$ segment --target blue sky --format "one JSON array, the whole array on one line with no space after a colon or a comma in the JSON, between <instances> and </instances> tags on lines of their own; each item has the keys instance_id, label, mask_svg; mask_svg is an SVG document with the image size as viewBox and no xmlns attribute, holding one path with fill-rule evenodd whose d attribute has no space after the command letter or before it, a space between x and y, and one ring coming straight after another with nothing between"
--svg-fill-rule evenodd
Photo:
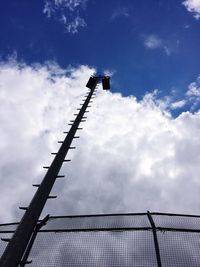
<instances>
[{"instance_id":1,"label":"blue sky","mask_svg":"<svg viewBox=\"0 0 200 267\"><path fill-rule=\"evenodd\" d=\"M113 91L118 91L125 95L135 95L140 99L146 92L158 89L161 96L170 95L173 90L176 100L181 99L187 90L188 85L196 79L200 72L199 59L200 35L200 21L194 18L193 14L188 11L182 0L153 0L149 1L145 0L138 1L134 0L117 0L101 1L97 0L77 1L60 1L60 5L53 0L46 1L38 0L31 1L23 0L8 0L1 3L0 18L0 30L1 34L0 45L0 54L2 61L13 53L17 53L17 59L30 63L38 62L42 63L51 60L55 61L62 67L82 65L94 66L100 73L105 70L114 71L113 82ZM78 27L70 26L78 18Z\"/></svg>"}]
</instances>

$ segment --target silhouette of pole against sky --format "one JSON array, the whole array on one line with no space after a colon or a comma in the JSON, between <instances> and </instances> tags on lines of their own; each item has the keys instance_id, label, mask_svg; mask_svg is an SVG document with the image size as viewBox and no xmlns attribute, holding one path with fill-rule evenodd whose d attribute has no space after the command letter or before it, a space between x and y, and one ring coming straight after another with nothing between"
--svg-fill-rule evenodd
<instances>
[{"instance_id":1,"label":"silhouette of pole against sky","mask_svg":"<svg viewBox=\"0 0 200 267\"><path fill-rule=\"evenodd\" d=\"M91 101L95 94L97 84L102 80L102 85L104 90L110 89L109 78L108 76L91 76L86 86L90 89L89 93L85 97L84 101L81 105L81 108L78 108L78 113L73 115L76 116L75 120L71 121L70 128L69 132L63 132L67 134L64 141L59 141L61 144L61 146L57 153L52 153L55 157L50 166L44 166L47 172L42 181L41 184L33 184L34 187L37 187L37 190L33 198L28 207L21 207L19 208L25 210L24 216L23 216L19 225L16 230L11 239L2 238L3 241L8 242L8 244L1 258L0 263L0 267L11 267L24 266L32 261L27 260L30 250L32 246L38 230L43 224L44 226L46 220L48 220L48 214L43 221L39 221L40 216L45 205L47 200L52 198L56 198L56 196L51 196L50 193L54 184L56 180L65 176L58 174L64 162L69 161L66 157L69 150L75 148L71 146L74 138L78 138L80 137L75 135L77 131L83 129L79 127L81 122L85 121L86 117L85 115L88 111L89 105Z\"/></svg>"}]
</instances>

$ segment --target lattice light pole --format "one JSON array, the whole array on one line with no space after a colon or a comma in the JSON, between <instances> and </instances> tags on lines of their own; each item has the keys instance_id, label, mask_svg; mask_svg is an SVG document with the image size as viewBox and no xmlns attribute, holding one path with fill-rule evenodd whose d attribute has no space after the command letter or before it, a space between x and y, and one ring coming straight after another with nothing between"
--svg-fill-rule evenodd
<instances>
[{"instance_id":1,"label":"lattice light pole","mask_svg":"<svg viewBox=\"0 0 200 267\"><path fill-rule=\"evenodd\" d=\"M110 89L109 78L108 76L91 76L86 86L90 89L89 93L85 97L84 102L82 106L77 114L75 114L76 118L72 122L69 132L63 132L67 134L64 141L59 141L62 145L57 153L51 153L56 156L50 166L45 166L47 172L41 183L32 185L38 188L33 198L28 207L19 207L25 210L24 216L22 218L20 223L11 239L2 239L3 241L8 242L8 244L1 258L0 263L0 267L12 267L23 266L32 262L27 260L28 253L30 249L30 243L34 241L34 237L37 231L41 224L41 222L39 224L39 218L45 205L46 201L50 198L56 198L56 196L49 196L56 179L64 177L64 176L58 174L62 166L63 162L67 161L66 156L69 150L73 148L71 146L73 139L78 138L76 135L77 130L83 129L79 127L81 122L85 121L86 118L85 113L90 112L87 109L94 95L95 89L98 82L102 81L103 90L107 90ZM42 223L45 223L45 218L44 220Z\"/></svg>"}]
</instances>

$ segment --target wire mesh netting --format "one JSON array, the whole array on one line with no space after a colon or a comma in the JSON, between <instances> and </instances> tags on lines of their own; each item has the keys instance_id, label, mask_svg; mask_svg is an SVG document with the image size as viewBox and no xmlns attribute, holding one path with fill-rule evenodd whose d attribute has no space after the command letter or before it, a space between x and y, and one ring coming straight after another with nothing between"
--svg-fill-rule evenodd
<instances>
[{"instance_id":1,"label":"wire mesh netting","mask_svg":"<svg viewBox=\"0 0 200 267\"><path fill-rule=\"evenodd\" d=\"M146 231L136 232L106 232L88 232L64 233L48 233L48 236L44 233L39 233L35 244L32 250L30 257L34 262L29 266L47 266L51 267L56 266L149 266L149 262L152 266L156 266L156 259L154 251L153 241L151 238L151 233ZM140 238L143 240L142 249L138 246ZM141 254L141 250L146 251L145 255ZM38 246L42 247L42 253Z\"/></svg>"},{"instance_id":2,"label":"wire mesh netting","mask_svg":"<svg viewBox=\"0 0 200 267\"><path fill-rule=\"evenodd\" d=\"M88 215L78 216L70 216L50 217L46 224L42 227L38 233L30 253L29 258L33 262L27 266L36 267L52 267L56 266L60 267L71 266L131 266L142 267L149 266L166 266L195 267L200 266L200 258L199 254L200 248L200 216L182 215L158 213L142 213L140 214ZM17 224L8 224L6 225L0 225L1 238L10 238L16 228ZM0 242L0 254L2 254L6 246L6 240ZM158 249L156 249L155 238L157 239L158 245ZM161 264L159 265L158 253L161 259ZM149 220L150 215L155 225Z\"/></svg>"},{"instance_id":3,"label":"wire mesh netting","mask_svg":"<svg viewBox=\"0 0 200 267\"><path fill-rule=\"evenodd\" d=\"M105 215L95 216L85 216L63 217L50 217L50 218L47 225L43 227L43 230L52 229L64 230L65 229L83 229L98 228L102 229L107 228L123 228L134 227L138 228L145 227L151 227L148 218L145 214L138 214L138 216L126 215L121 214L123 215L117 216L119 215L111 215L103 216Z\"/></svg>"}]
</instances>

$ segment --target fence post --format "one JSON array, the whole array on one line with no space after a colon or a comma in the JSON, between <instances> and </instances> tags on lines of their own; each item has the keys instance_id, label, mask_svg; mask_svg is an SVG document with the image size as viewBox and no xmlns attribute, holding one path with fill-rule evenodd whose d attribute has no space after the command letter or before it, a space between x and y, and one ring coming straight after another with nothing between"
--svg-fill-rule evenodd
<instances>
[{"instance_id":1,"label":"fence post","mask_svg":"<svg viewBox=\"0 0 200 267\"><path fill-rule=\"evenodd\" d=\"M148 210L147 212L147 216L151 225L153 234L155 249L156 253L157 263L158 267L162 267L161 261L160 254L159 246L157 237L156 228L155 224L150 212Z\"/></svg>"}]
</instances>

